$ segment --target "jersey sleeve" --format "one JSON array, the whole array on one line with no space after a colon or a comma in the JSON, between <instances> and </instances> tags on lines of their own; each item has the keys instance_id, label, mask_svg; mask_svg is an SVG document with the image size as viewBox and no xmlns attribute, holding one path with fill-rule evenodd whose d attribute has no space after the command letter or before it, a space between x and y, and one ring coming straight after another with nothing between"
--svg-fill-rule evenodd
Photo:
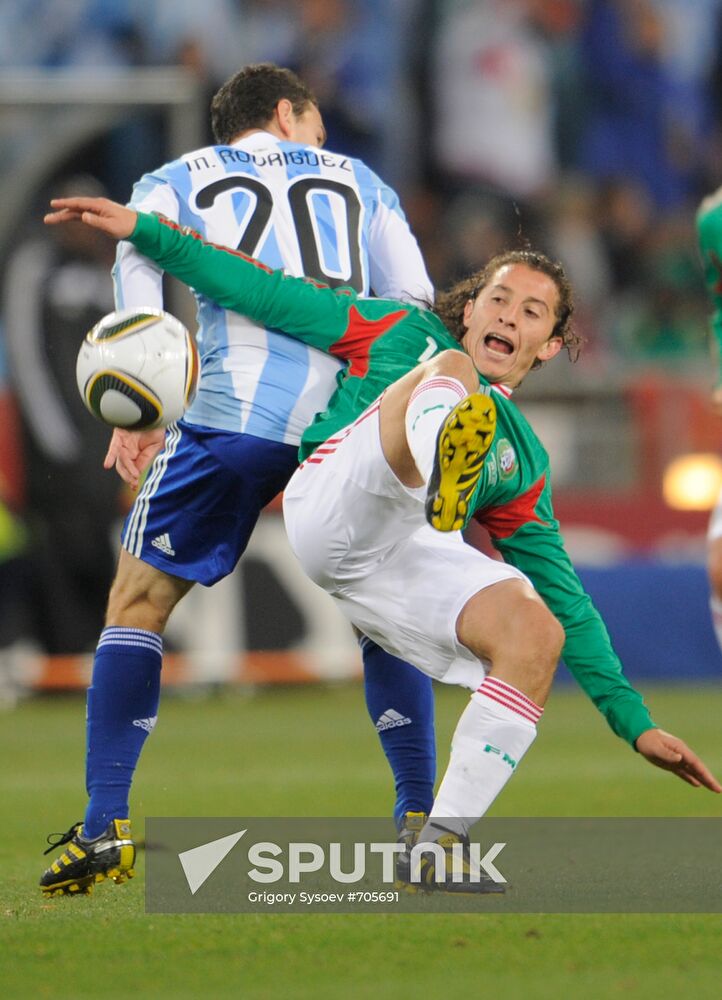
<instances>
[{"instance_id":1,"label":"jersey sleeve","mask_svg":"<svg viewBox=\"0 0 722 1000\"><path fill-rule=\"evenodd\" d=\"M116 308L143 306L163 309L163 271L158 265L142 254L129 241L121 241L118 245L112 273ZM157 212L177 222L179 218L179 207L177 194L170 185L161 178L154 175L147 175L135 185L130 204L136 211Z\"/></svg>"},{"instance_id":2,"label":"jersey sleeve","mask_svg":"<svg viewBox=\"0 0 722 1000\"><path fill-rule=\"evenodd\" d=\"M558 523L553 516L547 470L546 474L524 496L505 508L488 508L477 513L476 519L488 529L493 543L504 559L527 575L549 608L562 624L566 634L563 659L578 683L603 715L614 732L631 744L645 731L655 726L642 698L624 675L621 663L613 648L606 628L591 599L584 589L565 550Z\"/></svg>"},{"instance_id":3,"label":"jersey sleeve","mask_svg":"<svg viewBox=\"0 0 722 1000\"><path fill-rule=\"evenodd\" d=\"M344 360L353 360L358 351L367 351L370 332L380 326L385 329L408 314L402 303L359 298L353 290L347 288L333 289L310 279L293 277L272 269L246 254L206 242L192 230L180 228L169 220L139 212L135 230L129 239L138 251L147 256L162 268L224 308L238 312L267 327L289 335Z\"/></svg>"},{"instance_id":4,"label":"jersey sleeve","mask_svg":"<svg viewBox=\"0 0 722 1000\"><path fill-rule=\"evenodd\" d=\"M434 301L434 288L428 275L418 243L409 226L396 195L392 190L384 185L378 191L377 206L370 224L368 249L371 287L374 294L379 297L408 301L418 305L427 305Z\"/></svg>"}]
</instances>

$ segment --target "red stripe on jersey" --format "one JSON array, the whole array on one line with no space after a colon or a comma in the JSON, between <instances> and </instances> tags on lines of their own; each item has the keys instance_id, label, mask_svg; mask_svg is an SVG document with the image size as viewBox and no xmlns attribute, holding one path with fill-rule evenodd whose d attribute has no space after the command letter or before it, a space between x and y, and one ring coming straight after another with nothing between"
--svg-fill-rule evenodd
<instances>
[{"instance_id":1,"label":"red stripe on jersey","mask_svg":"<svg viewBox=\"0 0 722 1000\"><path fill-rule=\"evenodd\" d=\"M546 477L544 474L529 490L505 504L480 510L474 515L474 519L485 527L492 538L501 539L511 537L516 530L531 522L546 524L536 513L534 509L545 486Z\"/></svg>"},{"instance_id":2,"label":"red stripe on jersey","mask_svg":"<svg viewBox=\"0 0 722 1000\"><path fill-rule=\"evenodd\" d=\"M362 378L367 374L369 366L369 353L373 342L386 332L394 325L408 315L409 310L405 309L391 313L377 320L369 320L362 316L354 304L349 309L349 322L343 336L328 349L330 354L351 362L348 371L350 375Z\"/></svg>"}]
</instances>

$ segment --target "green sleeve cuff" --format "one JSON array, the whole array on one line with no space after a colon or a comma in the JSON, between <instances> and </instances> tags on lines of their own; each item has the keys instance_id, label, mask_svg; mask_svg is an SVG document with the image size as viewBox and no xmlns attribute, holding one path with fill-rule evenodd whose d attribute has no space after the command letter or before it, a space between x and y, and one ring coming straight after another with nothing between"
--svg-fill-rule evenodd
<instances>
[{"instance_id":1,"label":"green sleeve cuff","mask_svg":"<svg viewBox=\"0 0 722 1000\"><path fill-rule=\"evenodd\" d=\"M154 216L147 213L137 212L136 220L136 224L128 239L130 241L140 249L142 244L151 240L157 234L158 221Z\"/></svg>"},{"instance_id":2,"label":"green sleeve cuff","mask_svg":"<svg viewBox=\"0 0 722 1000\"><path fill-rule=\"evenodd\" d=\"M633 747L635 742L642 733L652 728L657 728L643 702L637 703L628 703L616 711L611 712L608 720L615 733L625 740Z\"/></svg>"}]
</instances>

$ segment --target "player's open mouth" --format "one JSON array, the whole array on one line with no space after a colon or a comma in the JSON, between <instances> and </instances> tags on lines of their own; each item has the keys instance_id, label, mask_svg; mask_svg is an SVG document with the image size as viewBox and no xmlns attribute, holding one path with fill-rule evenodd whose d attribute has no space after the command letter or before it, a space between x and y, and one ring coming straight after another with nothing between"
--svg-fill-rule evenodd
<instances>
[{"instance_id":1,"label":"player's open mouth","mask_svg":"<svg viewBox=\"0 0 722 1000\"><path fill-rule=\"evenodd\" d=\"M490 333L484 339L485 346L490 350L500 354L511 355L514 350L514 346L512 342L506 338L498 334Z\"/></svg>"}]
</instances>

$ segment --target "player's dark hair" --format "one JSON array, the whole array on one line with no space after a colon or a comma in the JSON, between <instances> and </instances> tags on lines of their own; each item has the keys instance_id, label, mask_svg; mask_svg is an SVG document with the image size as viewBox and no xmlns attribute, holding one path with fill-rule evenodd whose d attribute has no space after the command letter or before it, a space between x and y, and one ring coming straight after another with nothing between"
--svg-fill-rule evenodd
<instances>
[{"instance_id":1,"label":"player's dark hair","mask_svg":"<svg viewBox=\"0 0 722 1000\"><path fill-rule=\"evenodd\" d=\"M266 127L271 120L279 101L285 99L290 101L297 116L303 114L310 105L319 105L312 91L290 70L268 63L247 65L223 84L214 96L211 103L211 124L214 137L219 144L228 144L239 134L248 130Z\"/></svg>"},{"instance_id":2,"label":"player's dark hair","mask_svg":"<svg viewBox=\"0 0 722 1000\"><path fill-rule=\"evenodd\" d=\"M461 341L467 330L463 322L464 309L468 300L474 300L482 289L488 284L499 269L508 265L521 264L550 277L558 289L558 300L556 310L556 320L551 336L560 338L572 361L577 361L583 340L570 324L574 308L572 288L561 263L552 260L541 253L530 249L516 249L501 252L490 259L483 269L458 282L447 291L438 294L433 309L456 340ZM539 368L543 363L537 359L531 368Z\"/></svg>"}]
</instances>

